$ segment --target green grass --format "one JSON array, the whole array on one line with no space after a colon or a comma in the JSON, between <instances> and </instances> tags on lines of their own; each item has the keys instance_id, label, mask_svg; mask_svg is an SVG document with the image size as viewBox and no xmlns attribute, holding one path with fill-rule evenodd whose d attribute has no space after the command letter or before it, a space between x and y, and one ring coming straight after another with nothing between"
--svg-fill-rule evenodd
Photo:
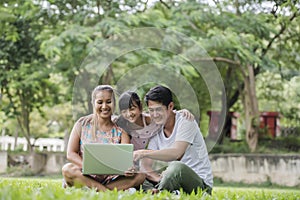
<instances>
[{"instance_id":1,"label":"green grass","mask_svg":"<svg viewBox=\"0 0 300 200\"><path fill-rule=\"evenodd\" d=\"M190 199L194 200L203 199L220 199L237 200L241 199L266 200L264 199L289 200L300 199L300 191L296 189L280 189L260 188L222 187L215 187L212 196L197 194L198 195L193 194L189 195L181 193L180 197L165 191L158 194L153 195L149 193L144 193L139 191L133 194L125 191L120 191L96 192L95 190L87 189L70 188L64 189L61 186L61 179L33 178L0 178L0 199L11 200L35 200L58 199L66 200L93 199L113 200L124 199L124 200L141 199L145 200L148 199Z\"/></svg>"}]
</instances>

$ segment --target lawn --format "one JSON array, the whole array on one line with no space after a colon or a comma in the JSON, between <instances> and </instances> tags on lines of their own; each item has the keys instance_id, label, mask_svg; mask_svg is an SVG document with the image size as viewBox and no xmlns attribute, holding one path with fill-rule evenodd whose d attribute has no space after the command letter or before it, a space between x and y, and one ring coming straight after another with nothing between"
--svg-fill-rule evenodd
<instances>
[{"instance_id":1,"label":"lawn","mask_svg":"<svg viewBox=\"0 0 300 200\"><path fill-rule=\"evenodd\" d=\"M229 200L241 199L266 200L264 199L289 200L300 199L300 191L296 189L282 189L258 188L250 187L252 188L240 187L215 187L212 196L204 195L206 196L197 195L193 194L189 195L181 193L181 195L175 195L165 191L158 194L153 195L149 193L145 193L138 191L136 193L132 194L126 191L119 192L115 191L103 192L99 192L89 189L79 189L73 188L63 189L61 186L61 179L19 178L0 178L0 199L11 200L34 200L57 199L67 200L90 199L117 200L122 199L126 200L139 199L147 200L145 199L191 199L195 200L200 198L205 199L231 199Z\"/></svg>"}]
</instances>

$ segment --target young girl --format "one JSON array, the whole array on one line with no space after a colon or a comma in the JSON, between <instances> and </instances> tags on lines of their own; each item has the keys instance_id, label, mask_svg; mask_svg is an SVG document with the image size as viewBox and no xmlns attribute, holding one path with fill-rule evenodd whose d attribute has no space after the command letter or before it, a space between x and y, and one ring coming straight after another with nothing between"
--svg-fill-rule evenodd
<instances>
[{"instance_id":1,"label":"young girl","mask_svg":"<svg viewBox=\"0 0 300 200\"><path fill-rule=\"evenodd\" d=\"M161 125L156 124L151 118L149 114L144 113L142 108L142 104L139 97L135 92L127 91L122 94L119 99L119 108L122 115L116 119L116 124L124 129L130 135L131 139L131 143L134 144L134 150L146 149L148 144L151 137L154 136L161 127ZM194 120L193 115L187 110L181 110L177 112L181 112L185 118L190 120Z\"/></svg>"},{"instance_id":2,"label":"young girl","mask_svg":"<svg viewBox=\"0 0 300 200\"><path fill-rule=\"evenodd\" d=\"M80 118L75 124L72 130L69 141L67 151L67 159L71 162L63 166L62 173L67 186L86 186L91 188L95 188L99 191L111 190L115 188L122 190L133 187L137 187L144 181L145 177L142 173L136 174L127 174L127 176L107 175L94 175L84 176L81 171L82 165L83 145L86 143L130 143L130 139L127 133L117 126L111 119L115 106L115 96L112 87L108 85L98 85L93 91L92 96L93 114L91 115ZM92 119L86 122L86 118L91 118Z\"/></svg>"}]
</instances>

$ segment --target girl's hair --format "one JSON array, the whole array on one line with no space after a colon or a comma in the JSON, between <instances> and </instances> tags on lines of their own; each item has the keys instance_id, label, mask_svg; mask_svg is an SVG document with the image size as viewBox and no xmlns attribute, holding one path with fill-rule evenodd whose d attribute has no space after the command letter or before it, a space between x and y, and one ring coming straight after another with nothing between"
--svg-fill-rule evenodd
<instances>
[{"instance_id":1,"label":"girl's hair","mask_svg":"<svg viewBox=\"0 0 300 200\"><path fill-rule=\"evenodd\" d=\"M120 111L128 109L136 105L137 105L140 110L142 110L142 106L141 101L137 93L130 91L126 91L120 96L119 101L119 107Z\"/></svg>"},{"instance_id":2,"label":"girl's hair","mask_svg":"<svg viewBox=\"0 0 300 200\"><path fill-rule=\"evenodd\" d=\"M98 93L102 91L107 91L111 92L112 96L112 102L115 109L115 96L114 89L109 85L97 85L99 86L95 87L92 93L91 97L91 101L93 109L93 121L92 119L93 124L92 131L92 136L94 140L96 137L96 132L98 128L98 119L96 114L95 105L95 100ZM114 112L114 111L115 110L111 111Z\"/></svg>"}]
</instances>

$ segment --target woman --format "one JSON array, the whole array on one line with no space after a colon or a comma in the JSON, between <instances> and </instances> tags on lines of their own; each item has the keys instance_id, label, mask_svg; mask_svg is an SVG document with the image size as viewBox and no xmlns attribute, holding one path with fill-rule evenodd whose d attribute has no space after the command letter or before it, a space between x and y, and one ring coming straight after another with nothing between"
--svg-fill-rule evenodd
<instances>
[{"instance_id":1,"label":"woman","mask_svg":"<svg viewBox=\"0 0 300 200\"><path fill-rule=\"evenodd\" d=\"M92 175L86 176L81 173L82 165L83 145L86 143L130 143L130 139L127 133L110 120L115 107L115 98L113 88L108 85L99 85L92 91L92 98L93 114L91 115L80 118L75 124L72 130L69 141L67 151L67 159L71 162L63 166L62 173L67 186L86 186L92 188L96 188L97 191L113 190L115 187L118 190L124 190L133 187L137 187L144 181L145 177L143 173L135 174L126 174L126 176L110 175ZM92 117L92 119L88 121L85 119Z\"/></svg>"}]
</instances>

